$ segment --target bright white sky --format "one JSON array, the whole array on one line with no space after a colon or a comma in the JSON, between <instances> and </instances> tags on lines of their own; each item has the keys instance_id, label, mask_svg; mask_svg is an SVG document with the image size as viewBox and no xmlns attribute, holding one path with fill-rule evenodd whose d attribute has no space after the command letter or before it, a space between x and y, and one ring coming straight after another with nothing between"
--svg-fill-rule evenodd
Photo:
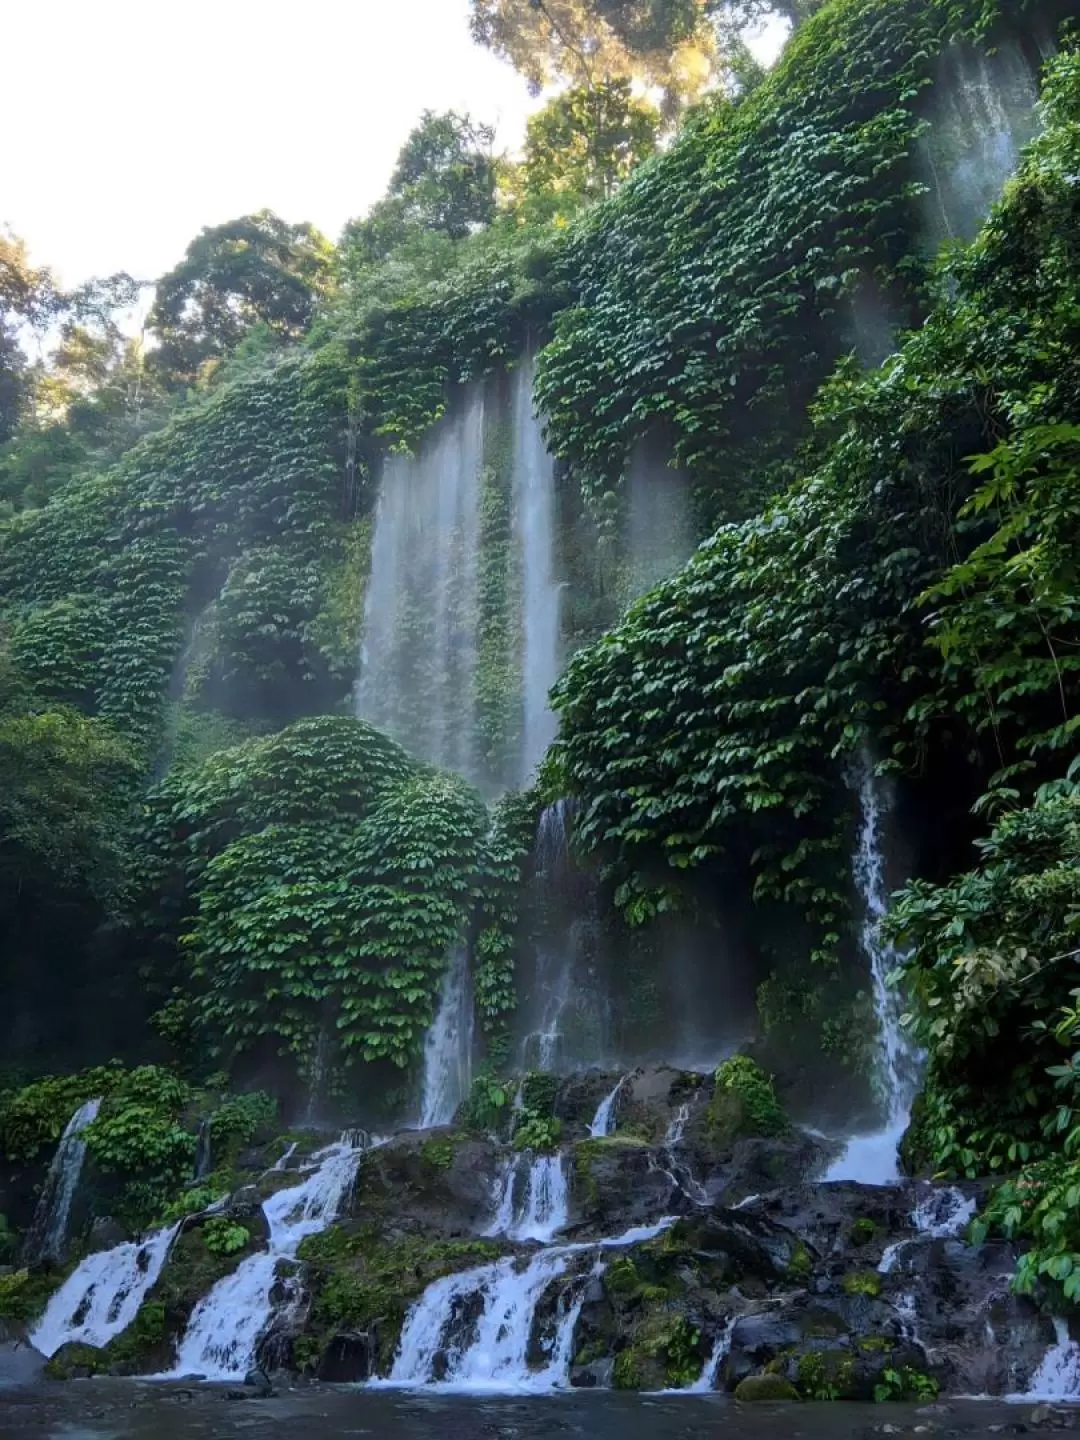
<instances>
[{"instance_id":1,"label":"bright white sky","mask_svg":"<svg viewBox=\"0 0 1080 1440\"><path fill-rule=\"evenodd\" d=\"M400 146L424 109L458 109L497 126L500 146L516 148L533 101L517 73L471 43L467 0L8 0L3 21L5 110L24 119L24 132L0 151L0 219L27 241L34 263L51 265L66 285L120 269L149 281L173 266L201 228L268 206L289 221L310 220L334 240L347 218L362 213L382 194ZM775 53L780 37L773 33L762 48Z\"/></svg>"}]
</instances>

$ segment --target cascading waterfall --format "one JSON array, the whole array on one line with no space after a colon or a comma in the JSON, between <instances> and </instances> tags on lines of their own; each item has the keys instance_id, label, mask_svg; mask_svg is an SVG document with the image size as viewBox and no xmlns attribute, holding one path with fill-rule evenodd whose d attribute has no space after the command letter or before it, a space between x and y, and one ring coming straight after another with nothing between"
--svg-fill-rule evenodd
<instances>
[{"instance_id":1,"label":"cascading waterfall","mask_svg":"<svg viewBox=\"0 0 1080 1440\"><path fill-rule=\"evenodd\" d=\"M514 1256L433 1282L408 1315L389 1380L379 1383L403 1387L428 1387L476 1392L537 1393L566 1387L575 1331L589 1278L602 1273L604 1253L654 1238L674 1222L667 1216L652 1227L638 1227L622 1235L590 1244L575 1244L544 1248L526 1262ZM568 1277L570 1287L559 1295L554 1333L539 1345L546 1358L542 1366L531 1370L528 1360L538 1309L549 1288ZM480 1314L471 1327L466 1317L475 1315Z\"/></svg>"},{"instance_id":2,"label":"cascading waterfall","mask_svg":"<svg viewBox=\"0 0 1080 1440\"><path fill-rule=\"evenodd\" d=\"M615 1108L623 1088L631 1077L629 1073L620 1078L616 1085L602 1100L590 1125L590 1135L594 1138L603 1138L612 1134L615 1126Z\"/></svg>"},{"instance_id":3,"label":"cascading waterfall","mask_svg":"<svg viewBox=\"0 0 1080 1440\"><path fill-rule=\"evenodd\" d=\"M547 697L558 676L560 656L560 587L554 576L555 525L554 463L544 444L541 428L534 414L532 398L536 359L530 355L520 365L513 380L515 533L518 548L522 591L522 638L523 716L518 779L523 789L527 786L535 769L556 734L556 721Z\"/></svg>"},{"instance_id":4,"label":"cascading waterfall","mask_svg":"<svg viewBox=\"0 0 1080 1440\"><path fill-rule=\"evenodd\" d=\"M1070 1338L1068 1321L1056 1316L1053 1321L1056 1342L1048 1349L1025 1392L1007 1397L1015 1401L1035 1401L1055 1403L1080 1400L1080 1346Z\"/></svg>"},{"instance_id":5,"label":"cascading waterfall","mask_svg":"<svg viewBox=\"0 0 1080 1440\"><path fill-rule=\"evenodd\" d=\"M461 409L443 421L416 458L393 456L385 460L376 511L356 702L357 714L385 730L422 758L476 780L476 643L480 473L483 460L484 404L482 388L472 387Z\"/></svg>"},{"instance_id":6,"label":"cascading waterfall","mask_svg":"<svg viewBox=\"0 0 1080 1440\"><path fill-rule=\"evenodd\" d=\"M244 1260L233 1273L220 1280L194 1309L179 1347L172 1376L197 1375L209 1380L226 1380L244 1376L255 1361L257 1344L273 1315L272 1294L280 1262L294 1260L303 1238L322 1231L333 1222L355 1178L362 1151L352 1134L314 1155L315 1167L299 1185L282 1190L265 1201L263 1207L270 1230L268 1249Z\"/></svg>"},{"instance_id":7,"label":"cascading waterfall","mask_svg":"<svg viewBox=\"0 0 1080 1440\"><path fill-rule=\"evenodd\" d=\"M567 933L560 933L538 944L536 955L534 1011L537 1028L524 1037L522 1062L544 1071L553 1071L558 1058L564 1016L571 997L574 948ZM543 809L539 818L534 853L536 882L546 897L559 900L571 866L569 839L575 803L567 799L558 799Z\"/></svg>"},{"instance_id":8,"label":"cascading waterfall","mask_svg":"<svg viewBox=\"0 0 1080 1440\"><path fill-rule=\"evenodd\" d=\"M63 1344L76 1342L101 1349L132 1323L144 1299L157 1280L180 1224L157 1231L141 1241L128 1242L86 1257L52 1297L42 1317L28 1339L40 1353L50 1358Z\"/></svg>"},{"instance_id":9,"label":"cascading waterfall","mask_svg":"<svg viewBox=\"0 0 1080 1440\"><path fill-rule=\"evenodd\" d=\"M685 1102L680 1105L668 1124L664 1141L666 1147L671 1148L677 1147L682 1142L689 1119L691 1109L689 1102Z\"/></svg>"},{"instance_id":10,"label":"cascading waterfall","mask_svg":"<svg viewBox=\"0 0 1080 1440\"><path fill-rule=\"evenodd\" d=\"M28 1265L38 1265L47 1260L58 1262L62 1259L72 1203L85 1161L86 1147L83 1132L97 1116L102 1101L99 1097L87 1101L72 1114L63 1132L45 1180L23 1251L23 1260Z\"/></svg>"},{"instance_id":11,"label":"cascading waterfall","mask_svg":"<svg viewBox=\"0 0 1080 1440\"><path fill-rule=\"evenodd\" d=\"M888 798L874 771L873 760L865 751L860 757L857 774L861 822L853 871L864 914L860 946L870 962L874 1007L878 1022L878 1047L876 1088L885 1110L885 1123L878 1131L853 1137L827 1172L825 1180L848 1180L871 1184L888 1184L898 1179L897 1147L906 1129L917 1088L920 1059L900 1023L901 1009L899 993L888 984L888 977L901 958L881 937L881 925L888 911L888 893L885 880L882 828Z\"/></svg>"},{"instance_id":12,"label":"cascading waterfall","mask_svg":"<svg viewBox=\"0 0 1080 1440\"><path fill-rule=\"evenodd\" d=\"M733 1335L738 1315L730 1317L719 1333L711 1353L697 1382L688 1388L687 1393L710 1393L715 1390L721 1366L730 1352Z\"/></svg>"},{"instance_id":13,"label":"cascading waterfall","mask_svg":"<svg viewBox=\"0 0 1080 1440\"><path fill-rule=\"evenodd\" d=\"M467 947L459 946L454 952L444 977L437 1014L425 1040L423 1089L420 1128L425 1129L450 1124L470 1089L473 1040L473 1005L470 991Z\"/></svg>"},{"instance_id":14,"label":"cascading waterfall","mask_svg":"<svg viewBox=\"0 0 1080 1440\"><path fill-rule=\"evenodd\" d=\"M493 1222L485 1232L488 1236L504 1235L514 1240L547 1243L568 1223L568 1180L563 1158L558 1155L537 1155L527 1159L520 1157L510 1165L504 1177ZM523 1164L527 1166L521 1202L516 1199Z\"/></svg>"},{"instance_id":15,"label":"cascading waterfall","mask_svg":"<svg viewBox=\"0 0 1080 1440\"><path fill-rule=\"evenodd\" d=\"M920 1238L929 1240L951 1238L960 1236L977 1210L977 1201L953 1186L938 1187L930 1186L918 1199L910 1218L917 1233L915 1237L902 1239L887 1246L878 1265L879 1274L890 1274L895 1270L902 1254Z\"/></svg>"},{"instance_id":16,"label":"cascading waterfall","mask_svg":"<svg viewBox=\"0 0 1080 1440\"><path fill-rule=\"evenodd\" d=\"M1015 42L1007 42L992 52L957 44L947 47L939 63L939 75L929 97L933 122L917 146L922 177L927 187L922 201L927 242L934 250L946 239L972 240L1017 168L1023 146L1037 133L1039 86L1037 69Z\"/></svg>"}]
</instances>

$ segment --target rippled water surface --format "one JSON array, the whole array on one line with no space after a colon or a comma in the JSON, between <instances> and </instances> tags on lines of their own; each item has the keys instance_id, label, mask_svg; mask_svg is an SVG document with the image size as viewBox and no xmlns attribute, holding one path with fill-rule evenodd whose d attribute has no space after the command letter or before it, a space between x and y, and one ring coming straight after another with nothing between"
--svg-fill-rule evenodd
<instances>
[{"instance_id":1,"label":"rippled water surface","mask_svg":"<svg viewBox=\"0 0 1080 1440\"><path fill-rule=\"evenodd\" d=\"M990 1404L959 1403L932 1414L901 1406L821 1405L741 1407L721 1397L644 1397L581 1393L549 1398L487 1399L365 1392L351 1389L311 1389L288 1392L267 1400L229 1400L221 1390L99 1380L9 1389L0 1395L0 1436L7 1440L128 1440L304 1440L313 1437L369 1436L378 1440L575 1440L830 1440L869 1440L891 1424L901 1433L959 1437L1019 1432L1027 1413Z\"/></svg>"}]
</instances>

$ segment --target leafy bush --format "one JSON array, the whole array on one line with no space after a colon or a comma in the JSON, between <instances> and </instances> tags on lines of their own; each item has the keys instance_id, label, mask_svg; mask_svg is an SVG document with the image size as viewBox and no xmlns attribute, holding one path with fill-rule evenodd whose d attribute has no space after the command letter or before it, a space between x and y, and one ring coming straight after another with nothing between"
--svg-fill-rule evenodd
<instances>
[{"instance_id":1,"label":"leafy bush","mask_svg":"<svg viewBox=\"0 0 1080 1440\"><path fill-rule=\"evenodd\" d=\"M514 1148L518 1150L551 1151L557 1149L562 1136L562 1121L553 1117L544 1117L524 1112L515 1129L513 1137Z\"/></svg>"},{"instance_id":2,"label":"leafy bush","mask_svg":"<svg viewBox=\"0 0 1080 1440\"><path fill-rule=\"evenodd\" d=\"M910 1402L935 1400L941 1387L936 1379L910 1367L904 1367L900 1370L889 1368L884 1371L881 1380L874 1386L874 1398L877 1403L901 1401Z\"/></svg>"},{"instance_id":3,"label":"leafy bush","mask_svg":"<svg viewBox=\"0 0 1080 1440\"><path fill-rule=\"evenodd\" d=\"M722 1063L716 1071L713 1110L727 1097L736 1097L741 1110L740 1127L745 1134L767 1136L782 1135L790 1129L790 1123L776 1097L772 1079L757 1063L747 1056L737 1055Z\"/></svg>"},{"instance_id":4,"label":"leafy bush","mask_svg":"<svg viewBox=\"0 0 1080 1440\"><path fill-rule=\"evenodd\" d=\"M503 1120L510 1098L510 1092L506 1084L500 1081L490 1070L481 1069L474 1078L465 1106L464 1116L465 1122L470 1128L485 1131L497 1130Z\"/></svg>"},{"instance_id":5,"label":"leafy bush","mask_svg":"<svg viewBox=\"0 0 1080 1440\"><path fill-rule=\"evenodd\" d=\"M222 1216L209 1218L201 1228L201 1235L207 1250L215 1255L225 1257L238 1253L250 1242L250 1232L245 1226Z\"/></svg>"}]
</instances>

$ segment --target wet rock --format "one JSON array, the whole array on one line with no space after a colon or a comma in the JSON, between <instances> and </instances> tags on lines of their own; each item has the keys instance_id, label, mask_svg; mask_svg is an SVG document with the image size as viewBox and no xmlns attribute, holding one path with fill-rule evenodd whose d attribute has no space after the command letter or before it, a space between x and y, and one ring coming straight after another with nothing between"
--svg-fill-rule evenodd
<instances>
[{"instance_id":1,"label":"wet rock","mask_svg":"<svg viewBox=\"0 0 1080 1440\"><path fill-rule=\"evenodd\" d=\"M739 1382L735 1390L735 1400L742 1402L778 1402L797 1401L799 1396L793 1385L779 1376L768 1374L750 1375Z\"/></svg>"},{"instance_id":2,"label":"wet rock","mask_svg":"<svg viewBox=\"0 0 1080 1440\"><path fill-rule=\"evenodd\" d=\"M507 1150L485 1139L450 1130L405 1133L367 1154L354 1190L342 1213L402 1234L417 1233L447 1237L476 1235L491 1219Z\"/></svg>"},{"instance_id":3,"label":"wet rock","mask_svg":"<svg viewBox=\"0 0 1080 1440\"><path fill-rule=\"evenodd\" d=\"M272 1384L267 1374L260 1368L254 1368L246 1373L243 1384L261 1398L272 1396L274 1392Z\"/></svg>"},{"instance_id":4,"label":"wet rock","mask_svg":"<svg viewBox=\"0 0 1080 1440\"><path fill-rule=\"evenodd\" d=\"M739 1382L756 1373L783 1351L795 1345L800 1338L800 1329L792 1320L779 1313L747 1314L737 1321L732 1333L729 1353L726 1366L729 1382Z\"/></svg>"},{"instance_id":5,"label":"wet rock","mask_svg":"<svg viewBox=\"0 0 1080 1440\"><path fill-rule=\"evenodd\" d=\"M17 1341L0 1342L0 1391L34 1385L40 1380L46 1364L45 1358L25 1342Z\"/></svg>"},{"instance_id":6,"label":"wet rock","mask_svg":"<svg viewBox=\"0 0 1080 1440\"><path fill-rule=\"evenodd\" d=\"M571 1388L588 1389L608 1389L612 1384L614 1361L610 1357L585 1365L572 1367L570 1378Z\"/></svg>"},{"instance_id":7,"label":"wet rock","mask_svg":"<svg viewBox=\"0 0 1080 1440\"><path fill-rule=\"evenodd\" d=\"M63 1380L82 1379L89 1378L101 1372L103 1368L102 1351L74 1341L61 1346L44 1365L44 1373L49 1379Z\"/></svg>"},{"instance_id":8,"label":"wet rock","mask_svg":"<svg viewBox=\"0 0 1080 1440\"><path fill-rule=\"evenodd\" d=\"M86 1243L87 1253L95 1253L112 1249L130 1239L130 1232L111 1216L103 1216L93 1220Z\"/></svg>"},{"instance_id":9,"label":"wet rock","mask_svg":"<svg viewBox=\"0 0 1080 1440\"><path fill-rule=\"evenodd\" d=\"M690 1203L680 1191L677 1179L666 1171L653 1149L639 1140L617 1136L579 1141L571 1151L570 1196L570 1227L599 1235L617 1234L633 1226L648 1223L660 1215L690 1208Z\"/></svg>"},{"instance_id":10,"label":"wet rock","mask_svg":"<svg viewBox=\"0 0 1080 1440\"><path fill-rule=\"evenodd\" d=\"M374 1370L375 1352L374 1336L369 1332L343 1331L333 1336L329 1342L321 1360L317 1374L320 1380L332 1383L360 1383L371 1379Z\"/></svg>"}]
</instances>

